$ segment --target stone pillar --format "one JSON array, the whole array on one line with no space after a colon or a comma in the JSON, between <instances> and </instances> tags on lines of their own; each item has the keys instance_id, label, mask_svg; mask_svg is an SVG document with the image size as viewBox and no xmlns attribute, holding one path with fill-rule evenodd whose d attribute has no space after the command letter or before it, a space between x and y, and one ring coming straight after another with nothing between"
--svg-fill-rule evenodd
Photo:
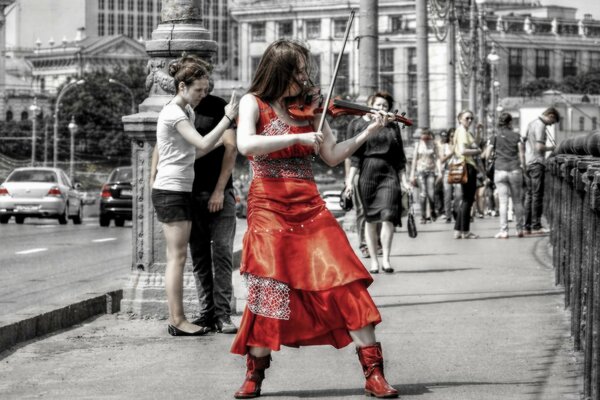
<instances>
[{"instance_id":1,"label":"stone pillar","mask_svg":"<svg viewBox=\"0 0 600 400\"><path fill-rule=\"evenodd\" d=\"M6 102L7 100L6 85L5 48L6 43L5 24L6 21L5 12L6 7L12 4L16 0L0 0L0 120L4 121L6 118Z\"/></svg>"},{"instance_id":2,"label":"stone pillar","mask_svg":"<svg viewBox=\"0 0 600 400\"><path fill-rule=\"evenodd\" d=\"M146 42L146 50L150 58L147 66L148 76L145 82L150 95L139 106L139 113L123 117L124 129L132 141L133 195L133 216L131 274L130 280L124 290L121 311L129 313L138 318L167 318L168 312L164 282L164 274L166 263L165 246L161 223L156 220L151 201L151 189L149 183L152 150L156 142L156 125L159 111L175 94L174 80L168 73L168 63L181 56L183 52L197 55L212 63L212 57L216 52L217 44L210 37L210 33L201 25L202 19L201 13L196 0L162 0L162 9L161 22L152 35L152 39ZM188 258L184 276L184 306L188 318L196 315L198 305L194 281Z\"/></svg>"}]
</instances>

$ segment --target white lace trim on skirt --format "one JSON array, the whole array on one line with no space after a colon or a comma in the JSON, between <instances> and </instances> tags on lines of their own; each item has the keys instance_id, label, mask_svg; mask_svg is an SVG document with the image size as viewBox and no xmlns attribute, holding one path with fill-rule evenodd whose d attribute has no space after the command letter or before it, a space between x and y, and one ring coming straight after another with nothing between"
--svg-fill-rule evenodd
<instances>
[{"instance_id":1,"label":"white lace trim on skirt","mask_svg":"<svg viewBox=\"0 0 600 400\"><path fill-rule=\"evenodd\" d=\"M280 281L275 280L271 278L266 278L246 273L244 276L245 284L248 289L247 306L252 313L266 317L284 320L289 320L291 312L289 305L290 301L289 297L290 289L288 285Z\"/></svg>"}]
</instances>

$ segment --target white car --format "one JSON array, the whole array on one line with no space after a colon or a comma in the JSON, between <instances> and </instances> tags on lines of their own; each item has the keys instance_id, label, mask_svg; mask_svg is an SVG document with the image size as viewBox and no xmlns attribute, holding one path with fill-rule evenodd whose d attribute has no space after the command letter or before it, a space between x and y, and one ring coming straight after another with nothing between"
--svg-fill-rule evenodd
<instances>
[{"instance_id":1,"label":"white car","mask_svg":"<svg viewBox=\"0 0 600 400\"><path fill-rule=\"evenodd\" d=\"M328 209L335 217L339 217L345 215L345 212L340 205L340 197L341 189L339 190L327 190L322 193L322 197L324 200Z\"/></svg>"},{"instance_id":2,"label":"white car","mask_svg":"<svg viewBox=\"0 0 600 400\"><path fill-rule=\"evenodd\" d=\"M83 217L83 206L80 194L62 169L56 168L32 167L14 169L0 187L0 223L6 224L13 215L17 224L22 224L26 218L57 218L60 224L66 224L68 219L72 219L74 224L81 224Z\"/></svg>"}]
</instances>

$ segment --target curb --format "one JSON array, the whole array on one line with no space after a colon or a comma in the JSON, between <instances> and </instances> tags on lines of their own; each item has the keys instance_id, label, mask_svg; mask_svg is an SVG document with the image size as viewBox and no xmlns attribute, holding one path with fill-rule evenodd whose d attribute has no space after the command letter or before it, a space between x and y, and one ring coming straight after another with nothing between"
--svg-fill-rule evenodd
<instances>
[{"instance_id":1,"label":"curb","mask_svg":"<svg viewBox=\"0 0 600 400\"><path fill-rule=\"evenodd\" d=\"M61 330L82 322L94 316L101 314L111 314L120 311L120 302L123 296L123 290L120 289L61 308L54 310L26 319L0 327L0 352L1 352L21 342L26 341Z\"/></svg>"}]
</instances>

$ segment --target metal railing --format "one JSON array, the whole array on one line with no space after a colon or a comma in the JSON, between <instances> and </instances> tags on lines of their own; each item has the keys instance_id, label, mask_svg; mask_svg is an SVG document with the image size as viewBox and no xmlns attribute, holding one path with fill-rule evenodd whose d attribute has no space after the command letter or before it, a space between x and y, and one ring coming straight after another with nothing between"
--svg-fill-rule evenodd
<instances>
[{"instance_id":1,"label":"metal railing","mask_svg":"<svg viewBox=\"0 0 600 400\"><path fill-rule=\"evenodd\" d=\"M600 400L600 130L587 135L568 139L559 144L553 157L549 158L547 163L544 207L551 230L550 242L553 247L553 262L556 284L564 286L565 296L565 306L571 309L571 332L575 350L583 352L584 362L584 399Z\"/></svg>"}]
</instances>

